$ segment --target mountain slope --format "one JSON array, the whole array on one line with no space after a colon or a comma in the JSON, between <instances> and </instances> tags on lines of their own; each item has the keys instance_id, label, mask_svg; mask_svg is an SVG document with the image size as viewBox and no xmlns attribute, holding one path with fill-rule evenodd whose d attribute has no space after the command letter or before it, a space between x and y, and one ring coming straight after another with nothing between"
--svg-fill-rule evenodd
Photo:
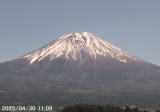
<instances>
[{"instance_id":1,"label":"mountain slope","mask_svg":"<svg viewBox=\"0 0 160 112\"><path fill-rule=\"evenodd\" d=\"M24 105L64 105L78 103L88 103L107 104L109 103L119 105L134 105L142 107L160 107L160 93L159 95L160 89L159 87L160 83L160 67L156 66L122 50L119 48L97 37L90 33L86 32L80 33L73 33L65 35L59 38L39 49L22 56L14 60L8 61L0 64L0 104L2 105L6 104L11 105L15 105L19 104Z\"/></svg>"},{"instance_id":2,"label":"mountain slope","mask_svg":"<svg viewBox=\"0 0 160 112\"><path fill-rule=\"evenodd\" d=\"M139 58L121 50L120 48L116 47L109 43L97 37L90 33L86 32L81 32L83 33L74 33L66 35L63 36L54 41L47 45L39 49L24 56L21 57L24 58L28 58L31 64L35 61L38 60L40 60L39 61L48 56L52 59L51 60L60 56L63 55L67 58L69 58L69 54L74 60L78 60L83 61L88 55L93 58L96 58L97 55L108 57L111 57L119 60L122 62L127 62L127 58L129 58L137 61L140 60Z\"/></svg>"}]
</instances>

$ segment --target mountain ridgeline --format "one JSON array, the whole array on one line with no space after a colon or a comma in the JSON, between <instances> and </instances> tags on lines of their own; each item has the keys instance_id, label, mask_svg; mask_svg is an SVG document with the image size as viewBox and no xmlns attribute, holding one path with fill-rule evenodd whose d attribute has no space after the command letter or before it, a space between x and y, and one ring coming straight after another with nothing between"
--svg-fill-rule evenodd
<instances>
[{"instance_id":1,"label":"mountain ridgeline","mask_svg":"<svg viewBox=\"0 0 160 112\"><path fill-rule=\"evenodd\" d=\"M62 36L48 44L34 51L13 60L0 63L0 105L52 105L61 106L65 105L81 103L104 104L112 104L122 106L129 105L133 105L141 107L160 107L160 87L159 89L160 81L160 67L152 64L131 54L130 54L115 46L90 33L86 32L80 33L73 33Z\"/></svg>"}]
</instances>

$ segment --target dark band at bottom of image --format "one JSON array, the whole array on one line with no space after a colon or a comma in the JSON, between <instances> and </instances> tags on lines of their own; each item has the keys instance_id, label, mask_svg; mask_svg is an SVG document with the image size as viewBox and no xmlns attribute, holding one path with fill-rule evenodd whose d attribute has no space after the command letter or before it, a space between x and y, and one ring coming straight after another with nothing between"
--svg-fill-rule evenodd
<instances>
[{"instance_id":1,"label":"dark band at bottom of image","mask_svg":"<svg viewBox=\"0 0 160 112\"><path fill-rule=\"evenodd\" d=\"M123 107L111 105L110 104L104 105L88 104L77 104L73 105L70 105L61 107L49 106L1 106L1 111L4 112L160 112L160 110L156 109L158 110L153 109L149 108L151 109L144 109L133 106L127 106Z\"/></svg>"}]
</instances>

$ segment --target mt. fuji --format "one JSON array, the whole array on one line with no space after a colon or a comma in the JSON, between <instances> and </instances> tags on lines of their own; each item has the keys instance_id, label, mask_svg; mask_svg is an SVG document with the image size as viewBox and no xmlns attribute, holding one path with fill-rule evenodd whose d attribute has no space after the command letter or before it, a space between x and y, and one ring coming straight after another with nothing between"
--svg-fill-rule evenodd
<instances>
[{"instance_id":1,"label":"mt. fuji","mask_svg":"<svg viewBox=\"0 0 160 112\"><path fill-rule=\"evenodd\" d=\"M24 58L28 58L31 64L35 61L38 60L40 60L39 61L48 56L50 57L50 61L51 60L58 57L63 55L64 56L68 59L71 58L75 60L75 61L78 60L83 61L89 56L95 60L97 55L108 57L111 57L123 62L127 63L127 58L138 61L138 60L142 60L132 55L125 52L118 48L103 40L99 38L94 36L93 34L87 32L83 32L81 33L74 33L66 35L63 36L54 41L47 45L35 51L24 56L21 57Z\"/></svg>"},{"instance_id":2,"label":"mt. fuji","mask_svg":"<svg viewBox=\"0 0 160 112\"><path fill-rule=\"evenodd\" d=\"M48 44L44 46L39 49L22 56L16 59L2 63L0 63L0 104L3 105L55 105L59 106L78 103L111 104L123 106L128 105L133 105L141 107L160 107L160 87L159 89L160 81L160 67L152 64L146 61L126 52L119 48L97 37L90 33L86 32L80 33L73 33L62 36Z\"/></svg>"}]
</instances>

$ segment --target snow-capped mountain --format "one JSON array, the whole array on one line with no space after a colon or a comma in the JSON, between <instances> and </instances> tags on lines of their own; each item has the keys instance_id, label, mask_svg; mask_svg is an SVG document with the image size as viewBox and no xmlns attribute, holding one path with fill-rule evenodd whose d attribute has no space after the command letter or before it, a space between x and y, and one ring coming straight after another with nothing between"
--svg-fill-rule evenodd
<instances>
[{"instance_id":1,"label":"snow-capped mountain","mask_svg":"<svg viewBox=\"0 0 160 112\"><path fill-rule=\"evenodd\" d=\"M97 55L114 58L122 62L123 62L127 63L127 59L131 59L136 61L140 61L141 59L126 52L125 52L119 48L114 46L111 44L97 37L90 33L86 32L81 32L83 33L73 33L62 36L57 39L56 40L41 48L28 54L21 57L22 58L27 58L30 62L31 64L37 60L39 61L43 59L48 56L50 57L50 60L54 59L60 56L65 56L67 59L71 57L72 58L75 60L78 60L82 62L86 59L87 56L93 57L91 58L96 59Z\"/></svg>"},{"instance_id":2,"label":"snow-capped mountain","mask_svg":"<svg viewBox=\"0 0 160 112\"><path fill-rule=\"evenodd\" d=\"M48 44L34 51L13 60L2 63L0 63L0 105L55 105L59 106L78 103L85 103L108 104L114 104L122 106L133 105L143 107L160 107L160 87L159 89L160 81L160 67L152 64L141 59L136 56L132 55L92 34L87 32L83 32L81 33L73 33L62 36Z\"/></svg>"}]
</instances>

